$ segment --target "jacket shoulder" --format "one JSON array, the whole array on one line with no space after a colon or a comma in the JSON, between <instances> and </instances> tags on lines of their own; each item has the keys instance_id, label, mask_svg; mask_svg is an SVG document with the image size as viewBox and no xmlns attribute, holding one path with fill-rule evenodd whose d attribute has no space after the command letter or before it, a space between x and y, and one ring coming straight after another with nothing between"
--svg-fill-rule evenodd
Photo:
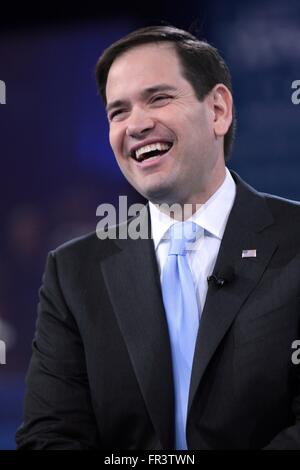
<instances>
[{"instance_id":1,"label":"jacket shoulder","mask_svg":"<svg viewBox=\"0 0 300 470\"><path fill-rule=\"evenodd\" d=\"M292 225L300 231L300 202L298 201L288 199L274 195L265 193L260 193L265 200L275 220L280 221L288 227Z\"/></svg>"},{"instance_id":2,"label":"jacket shoulder","mask_svg":"<svg viewBox=\"0 0 300 470\"><path fill-rule=\"evenodd\" d=\"M50 251L49 256L55 258L59 266L68 264L70 268L73 264L79 265L87 265L92 262L98 261L115 252L118 248L114 241L113 237L102 240L98 237L97 232L92 232L87 234L70 240L60 245L56 248Z\"/></svg>"}]
</instances>

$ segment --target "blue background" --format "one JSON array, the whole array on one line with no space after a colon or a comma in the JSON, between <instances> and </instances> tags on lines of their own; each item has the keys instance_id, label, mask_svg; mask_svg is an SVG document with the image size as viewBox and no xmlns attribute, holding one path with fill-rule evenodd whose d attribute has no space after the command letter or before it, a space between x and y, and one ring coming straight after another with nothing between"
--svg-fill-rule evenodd
<instances>
[{"instance_id":1,"label":"blue background","mask_svg":"<svg viewBox=\"0 0 300 470\"><path fill-rule=\"evenodd\" d=\"M94 81L94 66L103 48L135 28L164 21L187 29L192 27L219 49L231 69L238 124L233 156L228 166L239 172L242 177L259 190L298 200L300 196L299 174L300 170L300 137L299 133L300 107L291 102L291 83L300 78L300 6L298 1L213 1L151 2L145 11L138 3L114 4L91 9L88 2L77 10L52 9L46 14L37 9L34 17L24 10L15 12L0 20L0 80L5 80L7 92L5 105L0 105L0 199L1 221L0 246L0 339L7 341L7 364L0 366L0 449L14 449L14 433L22 420L22 400L35 323L39 289L47 252L66 240L94 229L97 223L96 207L103 202L117 203L119 194L128 194L129 202L141 202L142 198L127 184L120 172L109 147L107 121Z\"/></svg>"}]
</instances>

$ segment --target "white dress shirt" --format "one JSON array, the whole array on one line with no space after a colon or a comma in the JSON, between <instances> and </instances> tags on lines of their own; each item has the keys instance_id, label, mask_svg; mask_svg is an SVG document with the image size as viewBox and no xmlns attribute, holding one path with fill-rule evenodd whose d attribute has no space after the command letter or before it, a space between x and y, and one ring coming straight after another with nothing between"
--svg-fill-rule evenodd
<instances>
[{"instance_id":1,"label":"white dress shirt","mask_svg":"<svg viewBox=\"0 0 300 470\"><path fill-rule=\"evenodd\" d=\"M195 286L199 312L201 314L205 302L208 286L207 277L211 275L213 271L228 218L234 202L236 191L236 185L228 169L226 167L226 175L223 183L207 202L200 207L192 216L189 220L193 221L201 227L200 235L192 249L187 255ZM161 280L163 268L167 258L169 249L169 240L164 237L170 226L178 221L159 210L155 204L149 202L152 234Z\"/></svg>"}]
</instances>

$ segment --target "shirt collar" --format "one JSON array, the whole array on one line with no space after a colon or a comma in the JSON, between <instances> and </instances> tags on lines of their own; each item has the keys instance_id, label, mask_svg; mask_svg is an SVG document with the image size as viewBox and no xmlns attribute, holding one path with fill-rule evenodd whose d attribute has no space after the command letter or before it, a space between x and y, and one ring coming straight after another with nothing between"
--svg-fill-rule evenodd
<instances>
[{"instance_id":1,"label":"shirt collar","mask_svg":"<svg viewBox=\"0 0 300 470\"><path fill-rule=\"evenodd\" d=\"M193 215L190 219L202 227L205 231L221 240L223 236L228 218L234 202L236 191L236 185L228 169L226 167L226 175L222 184L217 190ZM156 205L149 201L149 205L151 222L152 236L155 248L156 249L167 231L174 222L174 219L169 217L168 215L160 211Z\"/></svg>"}]
</instances>

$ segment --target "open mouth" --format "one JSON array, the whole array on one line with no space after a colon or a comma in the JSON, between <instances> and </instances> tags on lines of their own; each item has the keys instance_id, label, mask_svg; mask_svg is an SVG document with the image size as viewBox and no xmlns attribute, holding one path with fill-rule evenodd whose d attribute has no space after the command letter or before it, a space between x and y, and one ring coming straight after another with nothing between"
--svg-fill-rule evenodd
<instances>
[{"instance_id":1,"label":"open mouth","mask_svg":"<svg viewBox=\"0 0 300 470\"><path fill-rule=\"evenodd\" d=\"M173 145L172 143L163 142L157 142L157 143L146 145L142 147L141 147L135 151L131 152L131 157L135 159L136 161L141 162L145 160L164 155L164 154L168 152Z\"/></svg>"}]
</instances>

